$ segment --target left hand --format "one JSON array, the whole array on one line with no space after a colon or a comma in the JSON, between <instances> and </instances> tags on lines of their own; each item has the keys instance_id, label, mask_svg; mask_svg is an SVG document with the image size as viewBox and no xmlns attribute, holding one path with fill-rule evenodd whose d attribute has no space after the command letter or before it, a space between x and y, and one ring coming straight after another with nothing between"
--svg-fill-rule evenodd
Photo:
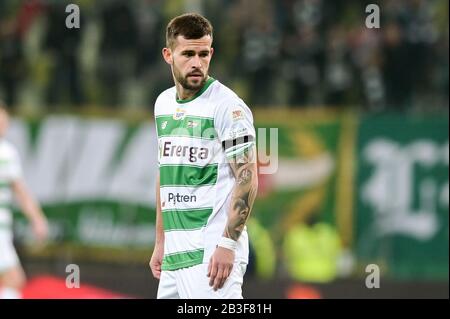
<instances>
[{"instance_id":1,"label":"left hand","mask_svg":"<svg viewBox=\"0 0 450 319\"><path fill-rule=\"evenodd\" d=\"M38 243L41 244L47 240L48 236L48 224L46 219L44 218L36 218L32 223L32 227Z\"/></svg>"},{"instance_id":2,"label":"left hand","mask_svg":"<svg viewBox=\"0 0 450 319\"><path fill-rule=\"evenodd\" d=\"M215 251L210 260L208 267L208 273L207 275L210 279L209 285L212 286L215 291L223 287L226 280L231 273L235 257L235 252L227 248L221 247L217 247Z\"/></svg>"}]
</instances>

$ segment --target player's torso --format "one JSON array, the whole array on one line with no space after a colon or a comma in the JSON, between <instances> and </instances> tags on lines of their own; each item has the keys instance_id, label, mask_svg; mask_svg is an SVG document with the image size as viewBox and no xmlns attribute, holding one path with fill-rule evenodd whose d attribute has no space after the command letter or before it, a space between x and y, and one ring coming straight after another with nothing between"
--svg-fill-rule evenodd
<instances>
[{"instance_id":1,"label":"player's torso","mask_svg":"<svg viewBox=\"0 0 450 319\"><path fill-rule=\"evenodd\" d=\"M229 118L224 115L225 109L241 102L233 92L215 80L201 95L185 103L177 103L175 87L163 92L158 99L155 106L155 116L159 145L160 197L164 232L165 236L163 270L174 270L208 261L225 229L228 216L229 205L235 180L222 146L225 134L223 129L239 122L233 121L233 114L229 114ZM245 230L238 244L235 260L248 261L248 242Z\"/></svg>"},{"instance_id":2,"label":"player's torso","mask_svg":"<svg viewBox=\"0 0 450 319\"><path fill-rule=\"evenodd\" d=\"M155 116L159 147L160 196L165 236L165 268L185 266L183 259L193 264L202 262L205 245L203 232L221 219L221 208L227 197L232 183L228 166L225 162L225 156L215 128L214 117L217 99L208 90L205 94L185 103L179 103L175 98L175 90L165 91L166 95L160 97L155 107Z\"/></svg>"},{"instance_id":3,"label":"player's torso","mask_svg":"<svg viewBox=\"0 0 450 319\"><path fill-rule=\"evenodd\" d=\"M174 89L155 107L155 116L158 136L160 173L161 203L164 209L195 209L204 207L213 208L214 204L214 194L220 174L219 175L220 164L224 162L224 156L220 142L217 137L214 120L214 114L216 106L214 96L207 94L202 95L193 100L186 103L176 102Z\"/></svg>"},{"instance_id":4,"label":"player's torso","mask_svg":"<svg viewBox=\"0 0 450 319\"><path fill-rule=\"evenodd\" d=\"M13 154L14 150L12 145L8 142L4 140L0 140L0 229L10 227L12 222L11 209L12 196L11 187L11 169L12 161L15 161Z\"/></svg>"}]
</instances>

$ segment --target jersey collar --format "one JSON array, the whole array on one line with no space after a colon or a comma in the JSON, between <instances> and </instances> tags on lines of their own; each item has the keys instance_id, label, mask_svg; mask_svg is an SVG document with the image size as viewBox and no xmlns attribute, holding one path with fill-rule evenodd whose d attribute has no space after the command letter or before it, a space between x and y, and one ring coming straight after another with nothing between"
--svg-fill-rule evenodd
<instances>
[{"instance_id":1,"label":"jersey collar","mask_svg":"<svg viewBox=\"0 0 450 319\"><path fill-rule=\"evenodd\" d=\"M215 80L214 78L210 77L209 76L204 85L195 95L190 98L186 99L178 99L176 95L176 102L181 104L193 101L195 99L204 93L208 88Z\"/></svg>"}]
</instances>

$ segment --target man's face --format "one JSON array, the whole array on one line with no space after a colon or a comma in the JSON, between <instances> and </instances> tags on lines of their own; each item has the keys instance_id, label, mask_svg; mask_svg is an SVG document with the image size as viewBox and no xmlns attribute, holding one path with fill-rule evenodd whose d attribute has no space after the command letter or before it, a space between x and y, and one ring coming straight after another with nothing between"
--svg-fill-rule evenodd
<instances>
[{"instance_id":1,"label":"man's face","mask_svg":"<svg viewBox=\"0 0 450 319\"><path fill-rule=\"evenodd\" d=\"M163 55L167 63L171 64L175 79L184 89L191 90L198 90L202 88L206 80L208 74L209 66L213 52L211 36L205 36L199 39L186 39L182 36L178 36L175 42L174 47L170 49L166 48L163 51Z\"/></svg>"},{"instance_id":2,"label":"man's face","mask_svg":"<svg viewBox=\"0 0 450 319\"><path fill-rule=\"evenodd\" d=\"M3 110L0 109L0 137L4 137L6 134L9 124L9 117L7 113Z\"/></svg>"}]
</instances>

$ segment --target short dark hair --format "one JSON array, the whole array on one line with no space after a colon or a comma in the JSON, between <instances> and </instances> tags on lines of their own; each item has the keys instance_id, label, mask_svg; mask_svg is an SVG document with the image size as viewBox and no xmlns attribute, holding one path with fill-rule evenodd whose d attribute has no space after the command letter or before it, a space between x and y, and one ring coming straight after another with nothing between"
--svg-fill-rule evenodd
<instances>
[{"instance_id":1,"label":"short dark hair","mask_svg":"<svg viewBox=\"0 0 450 319\"><path fill-rule=\"evenodd\" d=\"M204 36L208 35L213 37L213 28L209 20L199 14L193 13L187 13L176 17L171 20L167 26L166 33L166 46L172 48L177 37L180 35L188 39L198 39Z\"/></svg>"}]
</instances>

